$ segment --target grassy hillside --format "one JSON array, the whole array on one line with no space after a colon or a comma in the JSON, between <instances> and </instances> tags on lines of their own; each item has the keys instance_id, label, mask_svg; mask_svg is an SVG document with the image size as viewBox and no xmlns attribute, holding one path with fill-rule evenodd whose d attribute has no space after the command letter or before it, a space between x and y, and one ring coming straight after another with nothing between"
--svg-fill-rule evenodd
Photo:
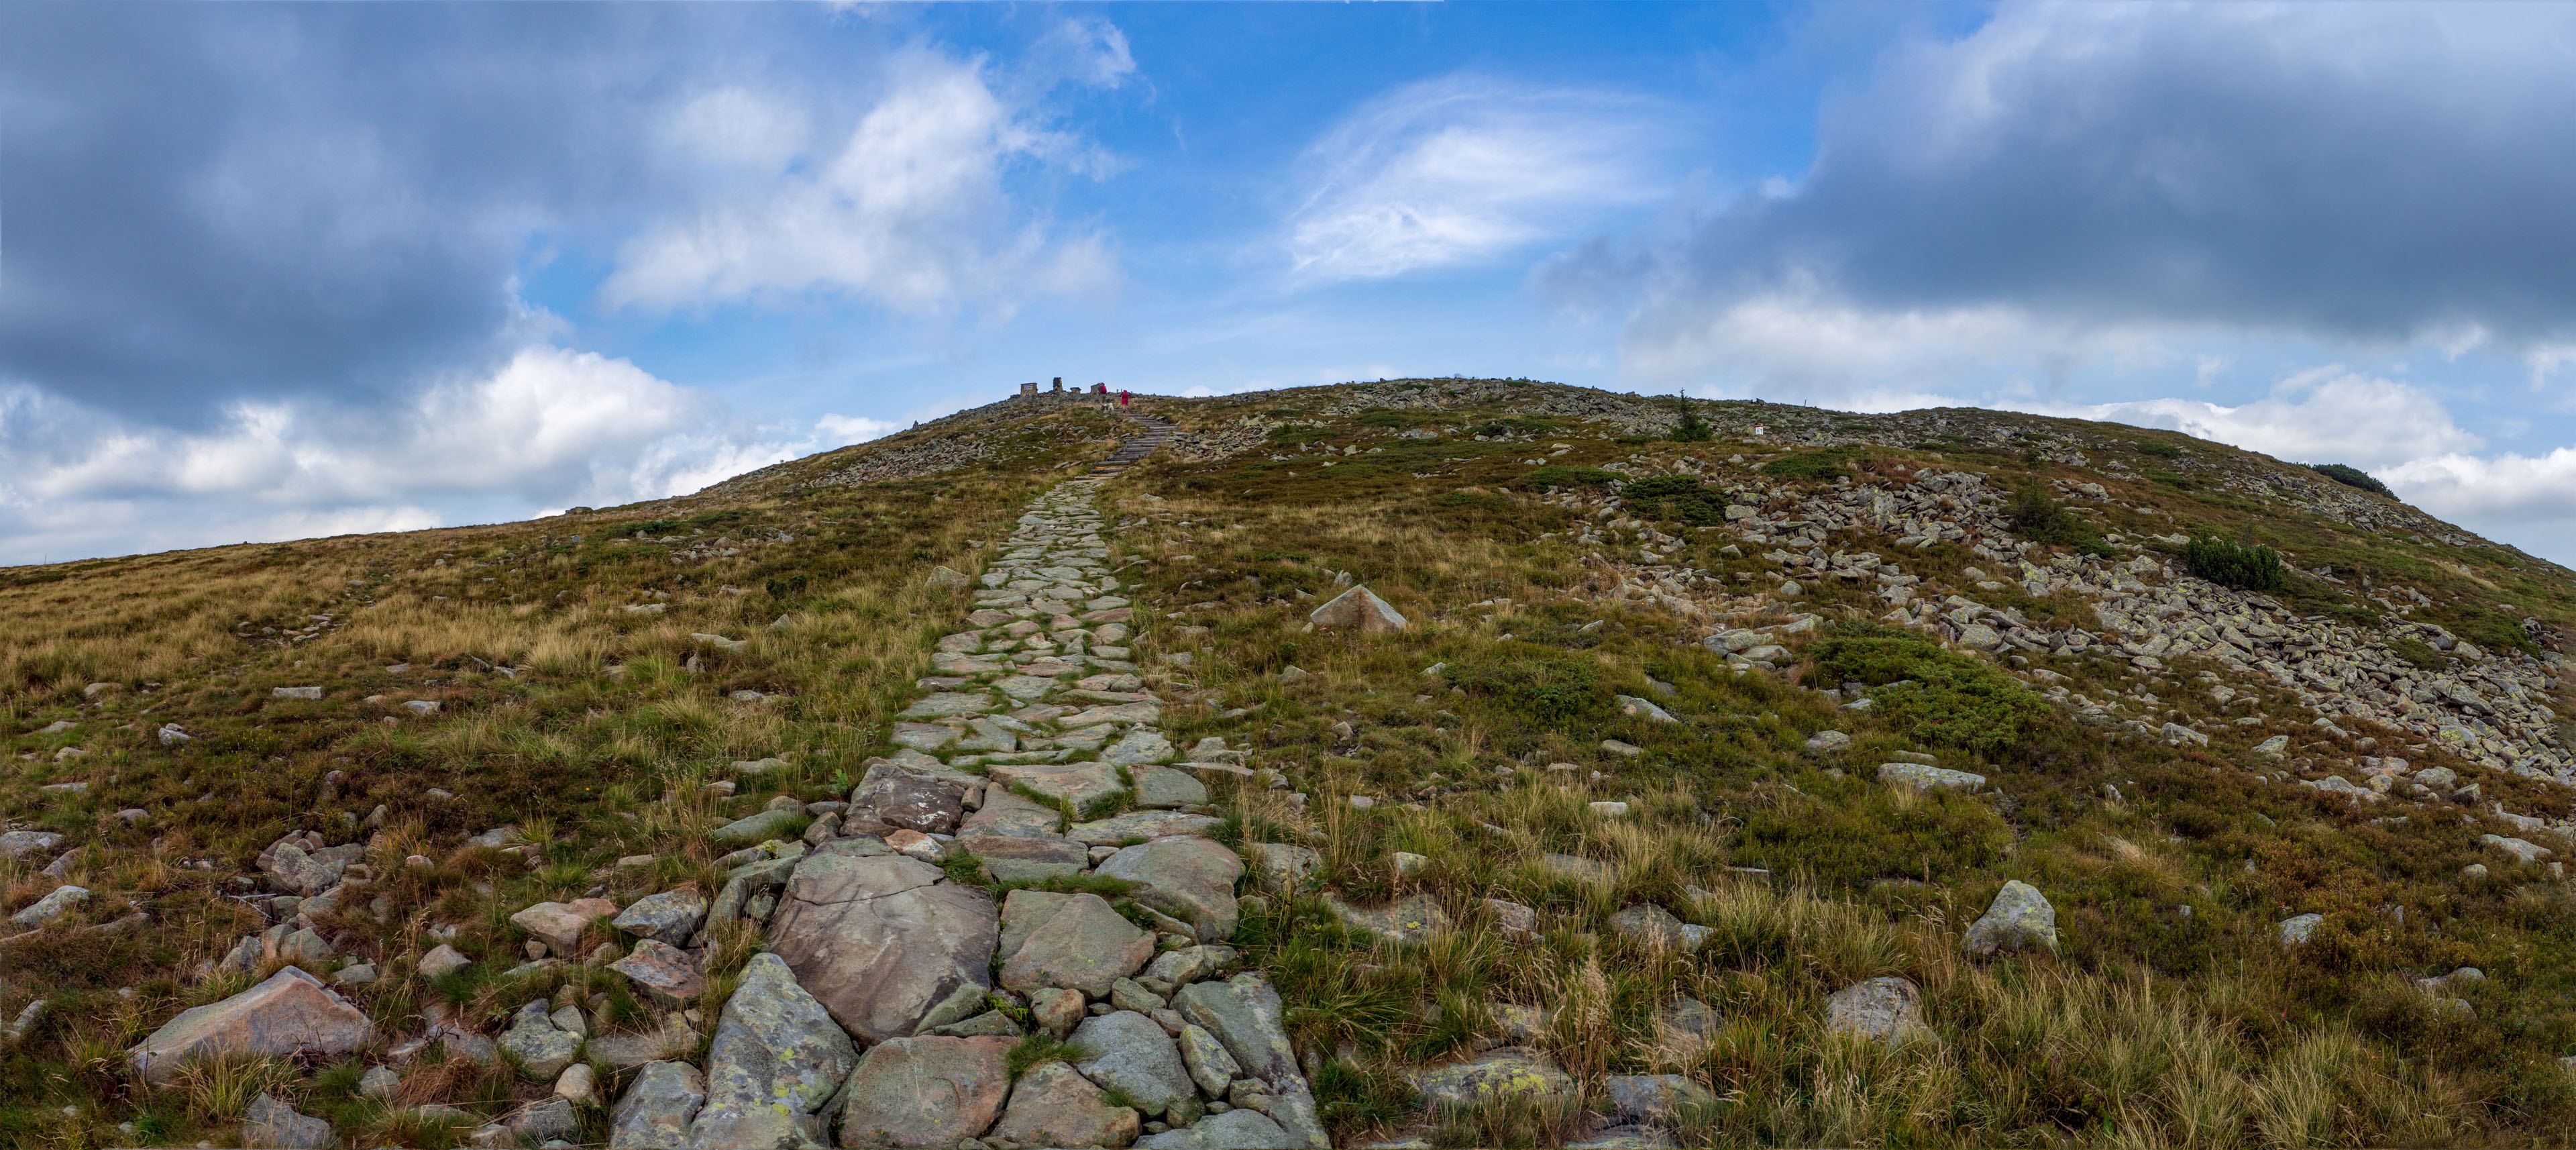
<instances>
[{"instance_id":1,"label":"grassy hillside","mask_svg":"<svg viewBox=\"0 0 2576 1150\"><path fill-rule=\"evenodd\" d=\"M1864 416L1805 408L1642 398L1518 381L1421 380L1150 403L1182 429L1170 450L1102 486L1143 680L1174 748L1221 738L1254 772L1210 775L1218 837L1250 862L1234 946L1281 991L1285 1026L1337 1145L1518 1146L1667 1138L1686 1144L2557 1144L2576 1138L2576 908L2562 870L2572 809L2564 655L2576 578L2336 475L2161 432L1965 409ZM548 1086L408 1038L498 1029L532 995L588 1004L610 1033L658 1032L667 1012L598 964L510 969L532 937L510 915L534 903L725 884L710 828L763 807L848 798L969 604L925 574L985 571L1031 500L1111 448L1120 422L1086 405L997 405L665 502L517 523L0 571L0 725L17 768L0 780L0 816L30 836L0 868L10 914L75 885L87 901L0 940L0 1021L43 1003L0 1060L0 1139L58 1146L226 1143L260 1090L332 1120L345 1144L453 1144ZM328 978L363 962L376 978L340 987L377 1025L354 1056L210 1061L157 1085L132 1073L123 1052L188 1007L224 1000L289 962ZM362 849L337 906L279 906L262 854L294 831ZM2048 900L2055 934L1982 955L1962 943L2011 880ZM708 946L700 1034L763 937L752 921ZM1312 627L1308 613L1361 584L1406 617L1401 631ZM1872 1031L1851 988L1900 977L1917 1005ZM328 954L234 953L243 937L302 923ZM1677 1076L1680 1103L1641 1111L1625 1095L1648 1075ZM441 943L478 962L435 978L417 964ZM1446 1107L1466 1066L1501 1087ZM403 1067L391 1098L360 1088L375 1065ZM607 1140L605 1108L586 1105L576 1142Z\"/></svg>"}]
</instances>

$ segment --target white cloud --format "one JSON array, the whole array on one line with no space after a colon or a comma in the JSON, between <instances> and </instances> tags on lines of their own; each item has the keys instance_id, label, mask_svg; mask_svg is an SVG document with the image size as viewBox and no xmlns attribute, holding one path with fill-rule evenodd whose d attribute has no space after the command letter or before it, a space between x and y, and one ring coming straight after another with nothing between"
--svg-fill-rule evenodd
<instances>
[{"instance_id":1,"label":"white cloud","mask_svg":"<svg viewBox=\"0 0 2576 1150\"><path fill-rule=\"evenodd\" d=\"M1712 310L1668 309L1632 324L1623 337L1623 369L1642 378L1671 385L1698 381L1730 394L1848 404L1912 394L1932 399L1964 374L2018 364L2052 378L2081 363L2105 356L2127 359L2154 356L2160 344L2147 332L2127 327L2089 326L2037 317L2019 308L2000 305L1935 309L1872 309L1831 299L1806 283L1785 290L1744 297Z\"/></svg>"},{"instance_id":2,"label":"white cloud","mask_svg":"<svg viewBox=\"0 0 2576 1150\"><path fill-rule=\"evenodd\" d=\"M973 304L1008 311L1013 300L1035 293L1073 291L1113 283L1116 265L1106 240L1094 234L1054 235L1039 221L1018 219L1003 182L1010 164L1031 160L1091 171L1104 163L1087 144L1047 129L996 90L982 63L915 48L896 56L885 93L844 133L826 136L808 127L804 114L774 98L733 88L710 92L684 105L669 133L682 165L699 158L737 170L706 202L652 224L625 244L599 295L606 305L657 310L789 297L815 292L848 295L904 313L935 313ZM1089 54L1073 53L1089 80L1124 75L1124 39L1105 46L1094 39Z\"/></svg>"},{"instance_id":3,"label":"white cloud","mask_svg":"<svg viewBox=\"0 0 2576 1150\"><path fill-rule=\"evenodd\" d=\"M887 433L898 423L829 414L806 426L745 427L700 393L659 379L628 361L541 345L522 349L491 372L431 389L391 412L345 410L309 403L238 404L213 428L188 433L137 425L21 389L0 400L0 563L363 531L409 530L462 521L518 518L575 504L606 506L682 494L759 467Z\"/></svg>"},{"instance_id":4,"label":"white cloud","mask_svg":"<svg viewBox=\"0 0 2576 1150\"><path fill-rule=\"evenodd\" d=\"M1287 250L1296 278L1308 282L1385 278L1413 270L1483 262L1591 223L1603 212L1655 200L1669 193L1669 182L1658 172L1661 143L1652 121L1672 112L1634 97L1570 89L1531 89L1474 77L1453 77L1408 85L1361 107L1309 148L1299 163L1314 173L1311 187L1288 221Z\"/></svg>"},{"instance_id":5,"label":"white cloud","mask_svg":"<svg viewBox=\"0 0 2576 1150\"><path fill-rule=\"evenodd\" d=\"M2327 366L2300 373L2278 383L2267 398L2233 407L2193 399L2161 398L2090 405L2002 403L1996 407L2172 430L2297 462L2342 463L2369 469L2445 454L2472 452L2485 447L2482 439L2458 427L2441 401L2407 384Z\"/></svg>"},{"instance_id":6,"label":"white cloud","mask_svg":"<svg viewBox=\"0 0 2576 1150\"><path fill-rule=\"evenodd\" d=\"M2466 523L2487 522L2520 525L2558 523L2567 528L2551 533L2558 542L2553 557L2564 562L2576 562L2576 448L2560 448L2538 458L2510 453L2490 459L2455 453L2409 461L2376 474L2407 499L2442 517Z\"/></svg>"}]
</instances>

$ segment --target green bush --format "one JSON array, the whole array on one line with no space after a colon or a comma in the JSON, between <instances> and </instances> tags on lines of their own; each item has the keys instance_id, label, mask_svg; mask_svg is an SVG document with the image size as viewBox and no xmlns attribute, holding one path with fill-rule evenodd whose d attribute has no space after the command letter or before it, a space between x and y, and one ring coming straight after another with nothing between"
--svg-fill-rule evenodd
<instances>
[{"instance_id":1,"label":"green bush","mask_svg":"<svg viewBox=\"0 0 2576 1150\"><path fill-rule=\"evenodd\" d=\"M1622 501L1635 513L1651 518L1676 519L1694 526L1723 524L1726 501L1723 495L1703 488L1699 479L1689 476L1660 476L1630 482L1620 490Z\"/></svg>"},{"instance_id":2,"label":"green bush","mask_svg":"<svg viewBox=\"0 0 2576 1150\"><path fill-rule=\"evenodd\" d=\"M1358 422L1366 426L1378 428L1395 428L1405 426L1409 421L1404 414L1393 410L1378 409L1364 412L1358 417Z\"/></svg>"},{"instance_id":3,"label":"green bush","mask_svg":"<svg viewBox=\"0 0 2576 1150\"><path fill-rule=\"evenodd\" d=\"M2008 521L2024 538L2040 543L2067 547L2083 554L2102 556L2114 554L2109 546L2090 525L2068 511L2051 496L2034 484L2018 491L2006 515Z\"/></svg>"},{"instance_id":4,"label":"green bush","mask_svg":"<svg viewBox=\"0 0 2576 1150\"><path fill-rule=\"evenodd\" d=\"M1451 665L1443 673L1448 682L1471 696L1494 701L1537 725L1556 728L1599 718L1607 709L1607 691L1600 685L1597 665L1587 660L1542 656L1533 658L1502 658L1487 662Z\"/></svg>"},{"instance_id":5,"label":"green bush","mask_svg":"<svg viewBox=\"0 0 2576 1150\"><path fill-rule=\"evenodd\" d=\"M2340 483L2359 489L2394 498L2393 493L2380 481L2362 470L2341 464L2310 465L2312 469Z\"/></svg>"},{"instance_id":6,"label":"green bush","mask_svg":"<svg viewBox=\"0 0 2576 1150\"><path fill-rule=\"evenodd\" d=\"M1848 451L1826 450L1789 455L1764 464L1761 470L1766 474L1790 479L1809 480L1829 479L1843 474L1852 456Z\"/></svg>"},{"instance_id":7,"label":"green bush","mask_svg":"<svg viewBox=\"0 0 2576 1150\"><path fill-rule=\"evenodd\" d=\"M1953 746L1989 753L2015 746L2049 710L2047 702L2007 674L1979 660L1956 654L1917 634L1877 624L1845 622L1813 649L1823 684L1857 681L1881 689L1873 692L1873 708L1894 727L1921 742Z\"/></svg>"},{"instance_id":8,"label":"green bush","mask_svg":"<svg viewBox=\"0 0 2576 1150\"><path fill-rule=\"evenodd\" d=\"M2180 459L2184 453L2179 446L2170 444L2153 442L2139 442L2135 446L2140 453L2166 459Z\"/></svg>"},{"instance_id":9,"label":"green bush","mask_svg":"<svg viewBox=\"0 0 2576 1150\"><path fill-rule=\"evenodd\" d=\"M2217 539L2193 539L2184 545L2180 557L2191 574L2226 587L2259 592L2273 592L2282 589L2286 581L2284 567L2276 551L2261 545L2246 546Z\"/></svg>"}]
</instances>

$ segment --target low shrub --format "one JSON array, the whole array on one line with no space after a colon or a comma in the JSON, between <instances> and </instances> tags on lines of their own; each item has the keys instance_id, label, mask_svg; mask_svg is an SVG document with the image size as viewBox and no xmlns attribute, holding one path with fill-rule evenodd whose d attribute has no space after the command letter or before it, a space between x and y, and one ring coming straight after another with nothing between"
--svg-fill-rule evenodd
<instances>
[{"instance_id":1,"label":"low shrub","mask_svg":"<svg viewBox=\"0 0 2576 1150\"><path fill-rule=\"evenodd\" d=\"M1532 658L1499 658L1491 661L1452 665L1443 671L1448 682L1473 697L1492 700L1527 720L1543 727L1559 727L1597 719L1606 711L1608 696L1600 682L1597 665L1587 660L1564 657L1539 656Z\"/></svg>"},{"instance_id":2,"label":"low shrub","mask_svg":"<svg viewBox=\"0 0 2576 1150\"><path fill-rule=\"evenodd\" d=\"M2393 492L2383 483L2367 473L2351 466L2340 464L2314 464L2311 468L2331 479L2348 486L2393 498Z\"/></svg>"},{"instance_id":3,"label":"low shrub","mask_svg":"<svg viewBox=\"0 0 2576 1150\"><path fill-rule=\"evenodd\" d=\"M2141 441L2134 446L2140 453L2164 459L2179 459L2184 455L2183 449L2176 445Z\"/></svg>"},{"instance_id":4,"label":"low shrub","mask_svg":"<svg viewBox=\"0 0 2576 1150\"><path fill-rule=\"evenodd\" d=\"M1694 526L1723 524L1726 501L1723 495L1703 488L1699 479L1689 476L1661 476L1631 482L1620 490L1622 501L1634 512L1651 518L1675 519Z\"/></svg>"},{"instance_id":5,"label":"low shrub","mask_svg":"<svg viewBox=\"0 0 2576 1150\"><path fill-rule=\"evenodd\" d=\"M1680 404L1680 419L1671 437L1675 442L1707 442L1713 438L1713 432L1700 417L1696 406L1684 399Z\"/></svg>"},{"instance_id":6,"label":"low shrub","mask_svg":"<svg viewBox=\"0 0 2576 1150\"><path fill-rule=\"evenodd\" d=\"M1765 463L1761 469L1766 474L1789 479L1810 480L1829 479L1844 473L1852 457L1850 452L1839 450L1824 450L1790 455Z\"/></svg>"},{"instance_id":7,"label":"low shrub","mask_svg":"<svg viewBox=\"0 0 2576 1150\"><path fill-rule=\"evenodd\" d=\"M2093 527L2066 510L2059 502L2034 484L2018 491L2005 517L2018 533L2035 542L2066 547L2083 554L2104 556L2114 553Z\"/></svg>"},{"instance_id":8,"label":"low shrub","mask_svg":"<svg viewBox=\"0 0 2576 1150\"><path fill-rule=\"evenodd\" d=\"M1873 706L1886 720L1915 740L1990 753L2016 746L2049 710L2047 702L2007 674L1979 660L1956 654L1917 634L1877 624L1845 622L1813 649L1823 683L1857 681L1882 690L1872 692Z\"/></svg>"},{"instance_id":9,"label":"low shrub","mask_svg":"<svg viewBox=\"0 0 2576 1150\"><path fill-rule=\"evenodd\" d=\"M2259 592L2271 592L2281 590L2286 581L2286 570L2276 551L2263 545L2245 545L2207 538L2188 541L2181 551L2181 559L2191 574L2226 587Z\"/></svg>"}]
</instances>

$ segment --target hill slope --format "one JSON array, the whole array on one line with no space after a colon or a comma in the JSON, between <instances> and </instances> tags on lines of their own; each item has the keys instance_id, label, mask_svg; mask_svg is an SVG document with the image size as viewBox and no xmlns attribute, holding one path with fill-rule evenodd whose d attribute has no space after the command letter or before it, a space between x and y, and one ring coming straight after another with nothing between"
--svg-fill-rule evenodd
<instances>
[{"instance_id":1,"label":"hill slope","mask_svg":"<svg viewBox=\"0 0 2576 1150\"><path fill-rule=\"evenodd\" d=\"M2323 472L2161 432L1967 409L1881 415L1627 396L1520 381L1419 380L1146 403L1178 427L1167 449L1104 482L1077 478L1140 425L1076 400L1012 400L660 502L506 525L201 551L0 572L0 682L17 769L0 786L6 883L0 1133L67 1144L545 1142L633 1145L1476 1145L2110 1141L2216 1145L2563 1142L2576 1135L2576 950L2563 871L2575 770L2562 661L2576 578Z\"/></svg>"}]
</instances>

